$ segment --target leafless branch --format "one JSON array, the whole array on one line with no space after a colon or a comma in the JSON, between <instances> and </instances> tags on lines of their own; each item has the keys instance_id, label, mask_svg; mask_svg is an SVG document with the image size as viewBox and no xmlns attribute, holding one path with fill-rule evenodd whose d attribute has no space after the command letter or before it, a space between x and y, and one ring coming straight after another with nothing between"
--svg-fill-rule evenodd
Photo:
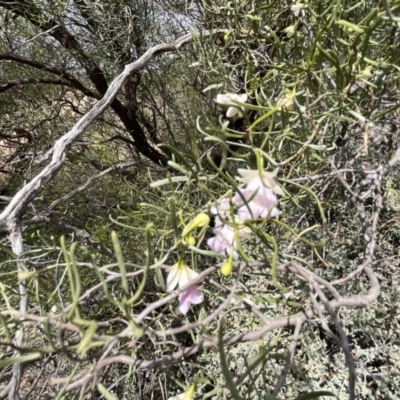
<instances>
[{"instance_id":1,"label":"leafless branch","mask_svg":"<svg viewBox=\"0 0 400 400\"><path fill-rule=\"evenodd\" d=\"M82 135L86 130L112 103L121 87L132 73L146 66L151 59L157 55L168 52L173 52L191 41L192 35L188 34L176 40L176 42L169 44L160 44L149 49L135 62L126 66L123 72L112 82L103 98L97 102L89 112L79 120L75 126L55 143L50 152L52 156L51 162L35 177L15 195L13 199L10 203L0 215L0 225L6 224L8 227L12 220L19 218L26 207L43 189L57 174L64 162L67 153L70 148Z\"/></svg>"}]
</instances>

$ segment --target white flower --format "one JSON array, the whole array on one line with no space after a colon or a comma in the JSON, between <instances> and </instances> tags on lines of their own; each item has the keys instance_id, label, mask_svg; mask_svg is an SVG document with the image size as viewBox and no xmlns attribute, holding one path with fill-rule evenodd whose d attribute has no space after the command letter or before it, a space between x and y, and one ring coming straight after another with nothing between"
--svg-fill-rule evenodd
<instances>
[{"instance_id":1,"label":"white flower","mask_svg":"<svg viewBox=\"0 0 400 400\"><path fill-rule=\"evenodd\" d=\"M263 171L260 176L259 170L238 169L238 174L239 172L240 177L236 177L237 180L244 183L249 183L253 178L257 178L261 181L264 186L273 190L273 192L279 195L284 196L284 192L282 190L276 182L274 178L276 176L276 172L271 172Z\"/></svg>"},{"instance_id":2,"label":"white flower","mask_svg":"<svg viewBox=\"0 0 400 400\"><path fill-rule=\"evenodd\" d=\"M261 217L262 218L279 216L279 211L276 207L278 203L278 199L272 189L265 186L259 177L255 177L247 184L246 188L241 190L235 194L234 201L238 204L243 204L238 210L237 214L239 218L239 220L244 221L248 219Z\"/></svg>"},{"instance_id":3,"label":"white flower","mask_svg":"<svg viewBox=\"0 0 400 400\"><path fill-rule=\"evenodd\" d=\"M292 13L293 12L296 17L298 17L301 9L305 6L303 5L305 4L298 3L294 4L291 8Z\"/></svg>"},{"instance_id":4,"label":"white flower","mask_svg":"<svg viewBox=\"0 0 400 400\"><path fill-rule=\"evenodd\" d=\"M229 198L225 197L218 202L217 206L213 206L210 211L215 215L218 215L222 217L223 218L227 218L229 214L230 207L231 207Z\"/></svg>"},{"instance_id":5,"label":"white flower","mask_svg":"<svg viewBox=\"0 0 400 400\"><path fill-rule=\"evenodd\" d=\"M284 29L284 31L286 34L288 38L290 38L294 36L295 31L295 27L296 26L292 25Z\"/></svg>"},{"instance_id":6,"label":"white flower","mask_svg":"<svg viewBox=\"0 0 400 400\"><path fill-rule=\"evenodd\" d=\"M214 236L207 240L207 244L214 252L222 254L228 256L232 255L235 260L239 257L237 250L237 242L235 236L236 230L239 239L248 239L252 231L248 228L234 228L228 225L222 225L213 229ZM241 223L236 216L235 215L235 223Z\"/></svg>"},{"instance_id":7,"label":"white flower","mask_svg":"<svg viewBox=\"0 0 400 400\"><path fill-rule=\"evenodd\" d=\"M245 103L246 102L248 98L247 94L241 94L241 95L230 93L226 93L228 94L218 94L216 98L216 102L225 105L230 105L230 106L227 111L226 116L229 118L233 117L236 115L239 117L243 117L243 115L242 111L238 106L234 105L232 105L232 101L236 101L241 103Z\"/></svg>"},{"instance_id":8,"label":"white flower","mask_svg":"<svg viewBox=\"0 0 400 400\"><path fill-rule=\"evenodd\" d=\"M293 93L286 93L284 97L280 98L277 103L277 108L289 110L289 111L293 110L294 103L293 99L294 97Z\"/></svg>"},{"instance_id":9,"label":"white flower","mask_svg":"<svg viewBox=\"0 0 400 400\"><path fill-rule=\"evenodd\" d=\"M199 274L187 266L187 265L183 260L179 260L176 264L171 267L167 279L167 291L173 291L176 287L181 288L185 286L191 280L197 277Z\"/></svg>"}]
</instances>

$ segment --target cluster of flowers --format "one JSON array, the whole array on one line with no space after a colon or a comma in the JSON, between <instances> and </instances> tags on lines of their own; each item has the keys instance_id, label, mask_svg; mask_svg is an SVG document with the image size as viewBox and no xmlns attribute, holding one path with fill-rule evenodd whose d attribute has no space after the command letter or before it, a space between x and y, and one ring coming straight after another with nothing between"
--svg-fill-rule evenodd
<instances>
[{"instance_id":1,"label":"cluster of flowers","mask_svg":"<svg viewBox=\"0 0 400 400\"><path fill-rule=\"evenodd\" d=\"M213 231L214 236L207 240L207 245L215 252L225 255L227 259L220 269L225 276L231 275L233 259L239 259L238 242L242 239L248 239L252 231L243 224L248 220L262 218L272 218L278 216L280 212L277 207L278 203L277 195L285 195L274 179L275 174L264 171L260 174L258 170L248 170L238 169L240 176L237 181L245 184L244 188L239 189L231 200L227 197L223 197L216 206L211 208L211 212L215 217L215 227ZM202 294L195 284L189 284L199 274L189 267L181 258L170 270L167 279L167 291L173 291L177 286L181 289L187 286L186 290L179 294L179 309L181 313L185 314L189 311L191 304L200 304L203 300ZM236 117L243 118L243 108L239 105L246 102L248 98L247 94L239 94L228 93L217 95L216 102L227 107L226 116L230 118ZM194 245L195 241L189 232L198 227L203 227L209 225L209 217L205 214L199 214L184 230L182 235L188 244ZM196 386L194 383L186 392L169 398L169 400L193 400ZM293 105L292 95L288 94L278 103L278 107L292 109ZM298 16L303 4L297 2L291 9L294 14ZM236 215L232 212L236 207Z\"/></svg>"},{"instance_id":2,"label":"cluster of flowers","mask_svg":"<svg viewBox=\"0 0 400 400\"><path fill-rule=\"evenodd\" d=\"M260 175L259 170L248 170L238 169L240 176L237 180L245 185L239 189L232 198L223 197L216 206L210 209L215 219L214 236L207 240L207 245L216 253L222 254L228 258L221 268L222 274L226 276L232 274L233 260L239 258L238 244L240 240L248 239L252 231L243 223L248 220L262 218L272 218L278 216L280 212L277 207L278 203L277 195L285 195L274 179L275 174L263 171ZM179 311L184 314L188 312L192 304L197 305L203 301L203 296L195 283L191 283L199 274L188 266L181 257L175 265L170 268L167 280L167 291L173 291L177 287L184 290L179 295ZM228 118L236 117L243 118L243 108L239 105L246 102L249 97L245 94L228 94L219 94L216 98L217 103L228 107L226 114ZM209 226L210 219L207 214L201 213L183 230L182 236L187 244L195 246L195 238L190 234L194 229ZM192 400L195 394L196 385L195 383L185 392L169 398L169 400ZM289 109L291 98L282 105ZM298 14L292 7L292 11Z\"/></svg>"},{"instance_id":3,"label":"cluster of flowers","mask_svg":"<svg viewBox=\"0 0 400 400\"><path fill-rule=\"evenodd\" d=\"M277 195L285 195L274 179L275 174L266 172L260 174L258 170L248 170L238 169L240 176L237 180L246 186L236 192L232 200L226 197L222 198L216 206L211 209L215 217L215 227L213 231L214 236L207 240L208 246L215 252L225 255L227 259L221 268L221 272L226 276L231 275L233 259L239 259L238 244L239 240L248 239L251 234L251 230L245 226L244 222L250 219L267 218L272 218L279 215ZM177 263L170 268L167 280L167 291L173 291L177 287L186 290L179 294L179 311L184 314L189 311L191 304L199 304L203 301L203 297L196 285L189 283L199 275L187 265L181 257ZM239 94L227 93L217 95L216 102L228 108L226 114L228 118L236 117L243 118L243 109L240 104L246 102L248 98L247 94ZM208 215L201 213L182 231L182 236L187 244L194 245L195 240L191 233L195 228L208 226L210 220ZM233 206L237 209L236 214L232 214Z\"/></svg>"},{"instance_id":4,"label":"cluster of flowers","mask_svg":"<svg viewBox=\"0 0 400 400\"><path fill-rule=\"evenodd\" d=\"M246 184L245 188L238 190L232 199L233 205L238 207L236 214L233 217L234 226L225 223L230 221L230 214L232 207L228 198L223 198L218 205L211 210L216 215L215 220L214 236L207 241L208 246L215 252L222 254L234 259L238 259L237 243L239 239L245 239L249 237L251 231L242 224L249 219L254 219L272 217L279 215L277 195L284 195L281 188L277 184L274 179L275 174L263 172L261 176L257 170L247 170L239 169L238 171L241 176L238 180Z\"/></svg>"},{"instance_id":5,"label":"cluster of flowers","mask_svg":"<svg viewBox=\"0 0 400 400\"><path fill-rule=\"evenodd\" d=\"M221 268L221 272L227 276L231 274L233 259L238 259L238 240L250 238L251 230L244 226L244 222L250 219L267 218L276 217L280 212L277 207L278 203L277 195L285 195L274 179L275 173L264 172L260 175L259 170L246 170L238 169L238 173L242 176L237 179L246 186L238 190L232 199L232 203L227 197L222 198L216 206L210 210L215 216L215 227L213 231L214 236L207 240L208 246L215 252L225 255L227 259L225 263ZM188 284L199 275L181 259L170 269L167 279L167 291L173 291L177 286L181 289L189 285L179 296L179 309L181 313L185 314L189 311L191 304L200 304L204 298L195 284ZM207 214L200 214L184 229L183 236L187 236L190 243L189 233L195 228L207 226L210 220ZM237 208L236 214L231 216L233 207Z\"/></svg>"}]
</instances>

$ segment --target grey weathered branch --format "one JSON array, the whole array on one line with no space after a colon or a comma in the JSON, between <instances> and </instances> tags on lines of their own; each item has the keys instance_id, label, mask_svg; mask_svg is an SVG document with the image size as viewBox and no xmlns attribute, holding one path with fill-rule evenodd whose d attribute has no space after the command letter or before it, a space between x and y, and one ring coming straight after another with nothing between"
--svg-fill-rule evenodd
<instances>
[{"instance_id":1,"label":"grey weathered branch","mask_svg":"<svg viewBox=\"0 0 400 400\"><path fill-rule=\"evenodd\" d=\"M52 158L48 165L25 186L16 193L0 216L0 228L9 231L10 239L14 253L18 256L23 253L23 244L20 220L25 209L57 174L64 163L69 150L87 129L91 125L98 119L113 102L122 86L133 72L139 70L147 65L152 58L159 54L175 51L191 41L192 35L188 34L177 39L174 43L157 45L149 49L136 61L126 66L123 72L117 76L108 88L103 98L96 103L91 110L78 121L73 128L59 139L48 153ZM0 393L1 399L7 395L10 400L19 400L18 391L22 375L23 366L18 363L14 365L12 377L9 383ZM19 284L20 293L20 314L26 314L28 307L28 299L26 291L26 280L22 279ZM15 348L23 347L23 325L17 332L14 341ZM17 260L18 275L24 271L24 266Z\"/></svg>"},{"instance_id":2,"label":"grey weathered branch","mask_svg":"<svg viewBox=\"0 0 400 400\"><path fill-rule=\"evenodd\" d=\"M25 186L18 191L4 211L0 215L0 225L6 225L8 229L12 221L19 218L27 206L45 187L57 174L64 163L66 155L71 146L79 139L89 126L93 124L104 112L111 104L119 91L128 78L130 74L145 67L156 55L168 52L173 52L191 41L192 35L188 34L177 39L174 43L164 44L160 44L149 49L136 61L126 66L123 72L113 80L103 98L96 103L90 111L77 122L73 128L59 139L54 145L51 150L52 158L49 164Z\"/></svg>"},{"instance_id":3,"label":"grey weathered branch","mask_svg":"<svg viewBox=\"0 0 400 400\"><path fill-rule=\"evenodd\" d=\"M6 387L0 393L0 398L4 397L7 395L10 400L19 400L18 391L22 376L23 370L23 366L20 362L13 365L12 378ZM18 257L23 254L24 250L21 228L17 219L15 219L9 224L10 232L10 239L13 252ZM17 271L20 279L19 286L19 295L20 297L19 312L24 315L28 309L28 294L26 289L27 281L21 278L25 270L25 266L22 260L17 260ZM13 344L16 347L22 347L24 339L24 333L25 329L24 324L21 324L15 334ZM19 351L15 350L15 355L19 356Z\"/></svg>"}]
</instances>

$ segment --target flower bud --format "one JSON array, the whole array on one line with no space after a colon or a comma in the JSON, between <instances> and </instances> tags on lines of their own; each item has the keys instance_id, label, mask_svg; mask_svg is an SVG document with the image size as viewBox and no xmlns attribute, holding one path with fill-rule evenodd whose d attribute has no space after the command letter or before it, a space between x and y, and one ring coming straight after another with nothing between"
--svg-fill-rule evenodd
<instances>
[{"instance_id":1,"label":"flower bud","mask_svg":"<svg viewBox=\"0 0 400 400\"><path fill-rule=\"evenodd\" d=\"M210 219L208 215L204 213L200 213L185 227L182 233L183 238L184 237L188 236L190 232L199 227L203 227L208 225L210 221Z\"/></svg>"},{"instance_id":2,"label":"flower bud","mask_svg":"<svg viewBox=\"0 0 400 400\"><path fill-rule=\"evenodd\" d=\"M226 277L227 277L232 273L233 265L233 260L231 256L230 256L226 262L221 266L221 273Z\"/></svg>"}]
</instances>

